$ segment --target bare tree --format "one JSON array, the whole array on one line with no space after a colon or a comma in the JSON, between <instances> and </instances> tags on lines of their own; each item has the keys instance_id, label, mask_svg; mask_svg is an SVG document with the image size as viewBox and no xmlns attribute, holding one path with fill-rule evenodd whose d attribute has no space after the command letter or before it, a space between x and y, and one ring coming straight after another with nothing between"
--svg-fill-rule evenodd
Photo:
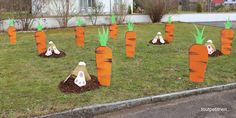
<instances>
[{"instance_id":1,"label":"bare tree","mask_svg":"<svg viewBox=\"0 0 236 118\"><path fill-rule=\"evenodd\" d=\"M120 3L122 4L117 4L113 6L113 9L114 13L117 17L117 23L120 24L124 22L126 17L128 13L128 11L127 7L125 3Z\"/></svg>"},{"instance_id":2,"label":"bare tree","mask_svg":"<svg viewBox=\"0 0 236 118\"><path fill-rule=\"evenodd\" d=\"M42 13L42 10L45 6L47 0L11 0L13 1L9 4L10 10L9 18L10 17L17 19L19 19L18 22L22 26L23 30L29 30L31 27L34 21L34 18Z\"/></svg>"},{"instance_id":3,"label":"bare tree","mask_svg":"<svg viewBox=\"0 0 236 118\"><path fill-rule=\"evenodd\" d=\"M175 0L138 0L139 4L140 2L141 7L143 7L145 11L145 13L149 14L150 18L151 18L152 22L159 22L164 14L165 14L171 11L172 10L177 8L178 4L179 3L175 3L179 1Z\"/></svg>"},{"instance_id":4,"label":"bare tree","mask_svg":"<svg viewBox=\"0 0 236 118\"><path fill-rule=\"evenodd\" d=\"M98 17L98 16L103 14L103 12L104 4L101 2L96 2L98 3L94 3L90 10L89 12L88 10L88 15L90 20L93 25L96 25Z\"/></svg>"},{"instance_id":5,"label":"bare tree","mask_svg":"<svg viewBox=\"0 0 236 118\"><path fill-rule=\"evenodd\" d=\"M67 27L68 23L69 20L71 16L75 15L76 11L74 7L74 4L70 1L72 0L52 0L52 4L53 8L52 6L51 10L56 12L56 15L60 18L57 18L58 24L59 22L60 27Z\"/></svg>"},{"instance_id":6,"label":"bare tree","mask_svg":"<svg viewBox=\"0 0 236 118\"><path fill-rule=\"evenodd\" d=\"M0 10L2 11L0 14L4 14L4 18L2 19L12 18L17 19L17 23L21 25L23 30L27 30L32 27L34 17L42 13L43 12L41 12L43 8L46 3L47 0L1 0L0 2L1 6Z\"/></svg>"}]
</instances>

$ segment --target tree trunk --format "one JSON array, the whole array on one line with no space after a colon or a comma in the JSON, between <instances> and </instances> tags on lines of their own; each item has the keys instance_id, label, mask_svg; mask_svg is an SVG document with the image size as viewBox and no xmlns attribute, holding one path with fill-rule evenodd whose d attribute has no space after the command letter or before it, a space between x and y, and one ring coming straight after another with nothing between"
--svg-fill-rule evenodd
<instances>
[{"instance_id":1,"label":"tree trunk","mask_svg":"<svg viewBox=\"0 0 236 118\"><path fill-rule=\"evenodd\" d=\"M70 0L66 0L66 14L65 18L64 27L67 27L67 23L70 15L69 13L70 7Z\"/></svg>"}]
</instances>

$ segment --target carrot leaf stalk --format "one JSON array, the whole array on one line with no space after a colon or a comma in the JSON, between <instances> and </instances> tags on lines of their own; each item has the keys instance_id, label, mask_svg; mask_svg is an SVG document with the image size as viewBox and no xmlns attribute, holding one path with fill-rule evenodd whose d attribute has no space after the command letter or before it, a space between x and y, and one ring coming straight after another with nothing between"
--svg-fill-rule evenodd
<instances>
[{"instance_id":1,"label":"carrot leaf stalk","mask_svg":"<svg viewBox=\"0 0 236 118\"><path fill-rule=\"evenodd\" d=\"M111 18L111 22L112 24L116 24L116 18L114 14L112 14Z\"/></svg>"},{"instance_id":2,"label":"carrot leaf stalk","mask_svg":"<svg viewBox=\"0 0 236 118\"><path fill-rule=\"evenodd\" d=\"M105 31L105 29L104 26L102 31L101 33L99 28L98 30L99 34L99 41L101 46L107 46L108 37L109 31L108 33L108 29L107 27Z\"/></svg>"},{"instance_id":3,"label":"carrot leaf stalk","mask_svg":"<svg viewBox=\"0 0 236 118\"><path fill-rule=\"evenodd\" d=\"M134 27L133 23L132 23L130 19L128 22L128 31L133 31Z\"/></svg>"},{"instance_id":4,"label":"carrot leaf stalk","mask_svg":"<svg viewBox=\"0 0 236 118\"><path fill-rule=\"evenodd\" d=\"M83 23L82 19L78 17L76 23L77 26L81 26Z\"/></svg>"},{"instance_id":5,"label":"carrot leaf stalk","mask_svg":"<svg viewBox=\"0 0 236 118\"><path fill-rule=\"evenodd\" d=\"M168 16L168 23L172 23L172 16Z\"/></svg>"},{"instance_id":6,"label":"carrot leaf stalk","mask_svg":"<svg viewBox=\"0 0 236 118\"><path fill-rule=\"evenodd\" d=\"M195 40L196 40L196 44L198 44L202 45L204 41L204 40L203 36L205 27L202 27L204 28L200 31L198 27L195 25L194 25L196 29L196 34L194 34Z\"/></svg>"},{"instance_id":7,"label":"carrot leaf stalk","mask_svg":"<svg viewBox=\"0 0 236 118\"><path fill-rule=\"evenodd\" d=\"M229 17L225 23L225 29L230 29L232 25L231 21L230 23L230 19Z\"/></svg>"},{"instance_id":8,"label":"carrot leaf stalk","mask_svg":"<svg viewBox=\"0 0 236 118\"><path fill-rule=\"evenodd\" d=\"M14 20L13 19L9 19L8 23L9 25L10 26L14 26Z\"/></svg>"},{"instance_id":9,"label":"carrot leaf stalk","mask_svg":"<svg viewBox=\"0 0 236 118\"><path fill-rule=\"evenodd\" d=\"M39 21L38 19L37 31L42 31L43 28L42 23L42 19L40 19Z\"/></svg>"}]
</instances>

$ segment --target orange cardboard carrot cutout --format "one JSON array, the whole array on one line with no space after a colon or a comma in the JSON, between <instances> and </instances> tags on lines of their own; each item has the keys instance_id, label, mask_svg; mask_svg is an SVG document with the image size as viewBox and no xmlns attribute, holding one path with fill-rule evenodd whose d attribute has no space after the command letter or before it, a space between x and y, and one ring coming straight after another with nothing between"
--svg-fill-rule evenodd
<instances>
[{"instance_id":1,"label":"orange cardboard carrot cutout","mask_svg":"<svg viewBox=\"0 0 236 118\"><path fill-rule=\"evenodd\" d=\"M15 45L16 43L16 30L14 26L14 20L13 19L9 19L9 24L8 22L9 26L7 30L9 37L10 45Z\"/></svg>"},{"instance_id":2,"label":"orange cardboard carrot cutout","mask_svg":"<svg viewBox=\"0 0 236 118\"><path fill-rule=\"evenodd\" d=\"M171 43L172 42L174 38L173 39L174 35L174 25L172 21L172 17L170 15L168 18L168 23L165 24L165 39L167 43Z\"/></svg>"},{"instance_id":3,"label":"orange cardboard carrot cutout","mask_svg":"<svg viewBox=\"0 0 236 118\"><path fill-rule=\"evenodd\" d=\"M128 22L128 33L127 31L125 36L126 44L126 56L130 58L136 57L135 56L136 42L136 32L133 31L134 27L133 23L131 23L130 19Z\"/></svg>"},{"instance_id":4,"label":"orange cardboard carrot cutout","mask_svg":"<svg viewBox=\"0 0 236 118\"><path fill-rule=\"evenodd\" d=\"M204 82L204 76L206 71L208 60L208 51L206 45L205 47L203 43L204 41L203 35L204 31L204 27L201 31L195 26L197 32L198 33L194 34L196 42L196 44L194 44L190 47L189 52L189 69L190 73L189 77L192 82L198 82L196 83Z\"/></svg>"},{"instance_id":5,"label":"orange cardboard carrot cutout","mask_svg":"<svg viewBox=\"0 0 236 118\"><path fill-rule=\"evenodd\" d=\"M46 52L46 35L44 31L41 29L43 29L42 22L41 18L38 22L37 31L35 33L35 37L37 48L38 53L39 55L45 52Z\"/></svg>"},{"instance_id":6,"label":"orange cardboard carrot cutout","mask_svg":"<svg viewBox=\"0 0 236 118\"><path fill-rule=\"evenodd\" d=\"M111 73L112 65L112 50L107 46L108 36L109 35L108 28L106 31L103 27L103 32L101 33L99 29L98 33L99 31L99 41L101 46L97 47L95 53L96 51L96 62L97 70L98 80L100 84L100 85L105 86L110 86Z\"/></svg>"},{"instance_id":7,"label":"orange cardboard carrot cutout","mask_svg":"<svg viewBox=\"0 0 236 118\"><path fill-rule=\"evenodd\" d=\"M221 32L221 51L224 55L228 55L231 54L232 48L232 44L234 36L234 31L235 30L231 29L232 24L229 19L230 18L228 18L225 24L225 30L224 28Z\"/></svg>"},{"instance_id":8,"label":"orange cardboard carrot cutout","mask_svg":"<svg viewBox=\"0 0 236 118\"><path fill-rule=\"evenodd\" d=\"M82 47L83 49L84 45L84 34L85 32L83 27L81 27L81 26L83 22L80 18L77 18L77 27L75 28L75 32L76 44L78 47Z\"/></svg>"},{"instance_id":9,"label":"orange cardboard carrot cutout","mask_svg":"<svg viewBox=\"0 0 236 118\"><path fill-rule=\"evenodd\" d=\"M112 39L116 39L117 37L118 31L118 27L116 23L116 18L114 14L111 16L111 24L109 28L110 29L110 33L109 37Z\"/></svg>"}]
</instances>

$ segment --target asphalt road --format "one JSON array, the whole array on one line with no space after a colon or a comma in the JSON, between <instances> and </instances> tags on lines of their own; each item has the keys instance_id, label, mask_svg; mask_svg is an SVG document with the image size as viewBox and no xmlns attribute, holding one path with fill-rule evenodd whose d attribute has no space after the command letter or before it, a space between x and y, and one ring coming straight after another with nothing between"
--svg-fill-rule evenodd
<instances>
[{"instance_id":1,"label":"asphalt road","mask_svg":"<svg viewBox=\"0 0 236 118\"><path fill-rule=\"evenodd\" d=\"M136 107L115 112L94 116L94 118L236 118L236 89L232 90L227 91L210 93L194 96L183 98L165 102L162 102L154 104L150 104Z\"/></svg>"}]
</instances>

